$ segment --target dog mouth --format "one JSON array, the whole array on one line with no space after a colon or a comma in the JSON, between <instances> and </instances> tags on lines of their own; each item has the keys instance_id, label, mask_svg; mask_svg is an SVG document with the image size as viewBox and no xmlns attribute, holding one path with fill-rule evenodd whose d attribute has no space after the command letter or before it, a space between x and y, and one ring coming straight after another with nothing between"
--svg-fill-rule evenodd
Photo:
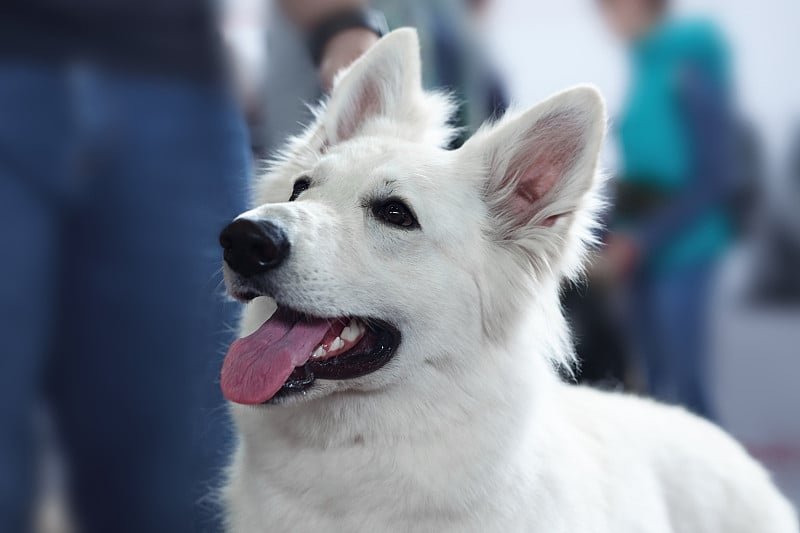
<instances>
[{"instance_id":1,"label":"dog mouth","mask_svg":"<svg viewBox=\"0 0 800 533\"><path fill-rule=\"evenodd\" d=\"M279 305L277 310L257 331L246 337L239 339L232 344L224 361L220 379L223 393L228 400L245 405L272 403L291 395L306 393L318 379L329 380L344 380L357 378L371 373L383 367L393 356L400 341L399 331L384 321L357 317L316 317Z\"/></svg>"}]
</instances>

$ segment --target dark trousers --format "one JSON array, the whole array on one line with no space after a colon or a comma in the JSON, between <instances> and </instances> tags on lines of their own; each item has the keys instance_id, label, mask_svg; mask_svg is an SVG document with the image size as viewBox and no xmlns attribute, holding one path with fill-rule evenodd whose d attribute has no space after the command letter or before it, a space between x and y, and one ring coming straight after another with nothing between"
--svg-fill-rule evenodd
<instances>
[{"instance_id":1,"label":"dark trousers","mask_svg":"<svg viewBox=\"0 0 800 533\"><path fill-rule=\"evenodd\" d=\"M681 404L697 414L709 418L714 417L711 401L709 367L710 357L709 334L709 305L715 270L715 262L708 262L665 272L641 274L632 284L629 313L633 339L643 360L649 391L656 398L669 403Z\"/></svg>"},{"instance_id":2,"label":"dark trousers","mask_svg":"<svg viewBox=\"0 0 800 533\"><path fill-rule=\"evenodd\" d=\"M246 133L240 116L225 90L213 84L4 60L0 64L0 293L0 532L26 532L30 524L37 450L33 411L43 404L51 415L67 465L68 493L81 531L104 533L217 531L216 510L207 501L230 447L230 432L217 378L222 356L231 337L235 309L221 297L218 231L243 208L250 158Z\"/></svg>"}]
</instances>

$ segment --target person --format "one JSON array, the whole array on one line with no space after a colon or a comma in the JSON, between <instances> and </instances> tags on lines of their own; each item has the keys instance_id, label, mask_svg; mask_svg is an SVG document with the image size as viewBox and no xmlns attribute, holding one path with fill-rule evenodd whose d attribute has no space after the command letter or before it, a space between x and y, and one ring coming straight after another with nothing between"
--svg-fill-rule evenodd
<instances>
[{"instance_id":1,"label":"person","mask_svg":"<svg viewBox=\"0 0 800 533\"><path fill-rule=\"evenodd\" d=\"M214 507L196 503L205 499L227 457L230 436L217 379L224 347L230 340L235 307L221 299L217 237L220 228L242 210L251 164L246 129L225 79L225 64L211 4L200 0L127 1L8 0L0 18L0 239L4 251L0 274L0 337L4 341L0 368L0 532L29 532L34 517L39 441L37 412L44 401L67 471L66 491L77 530L92 533L219 531Z\"/></svg>"},{"instance_id":2,"label":"person","mask_svg":"<svg viewBox=\"0 0 800 533\"><path fill-rule=\"evenodd\" d=\"M454 147L488 118L499 118L508 106L508 98L503 85L475 38L488 1L447 0L396 2L389 0L368 1L364 0L283 0L274 3L267 29L267 68L255 132L261 143L257 155L267 158L283 145L287 138L300 132L314 117L308 105L318 102L331 87L336 73L356 59L388 29L408 25L419 30L423 59L423 76L426 87L445 90L453 94L459 104L457 122L462 134L454 143ZM309 49L320 36L331 32L331 28L338 29L319 51Z\"/></svg>"},{"instance_id":3,"label":"person","mask_svg":"<svg viewBox=\"0 0 800 533\"><path fill-rule=\"evenodd\" d=\"M715 269L732 238L726 203L731 187L731 140L732 124L729 58L723 37L710 21L671 17L667 0L600 0L602 11L612 30L627 42L631 64L631 83L617 131L622 157L622 172L618 179L612 231L607 240L605 259L626 286L630 296L628 316L638 351L642 354L649 388L655 397L680 404L705 417L714 417L709 391L708 314Z\"/></svg>"}]
</instances>

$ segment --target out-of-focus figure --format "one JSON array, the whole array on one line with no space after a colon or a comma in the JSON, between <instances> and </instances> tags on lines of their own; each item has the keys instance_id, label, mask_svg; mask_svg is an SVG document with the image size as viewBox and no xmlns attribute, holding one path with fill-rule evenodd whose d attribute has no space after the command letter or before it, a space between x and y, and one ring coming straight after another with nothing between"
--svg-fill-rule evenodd
<instances>
[{"instance_id":1,"label":"out-of-focus figure","mask_svg":"<svg viewBox=\"0 0 800 533\"><path fill-rule=\"evenodd\" d=\"M758 235L761 239L756 244L758 252L755 259L753 285L751 289L752 300L760 305L791 309L800 306L800 227L800 210L797 206L800 202L800 125L795 130L789 143L789 160L786 166L787 180L779 185L766 203L767 208L761 217Z\"/></svg>"},{"instance_id":2,"label":"out-of-focus figure","mask_svg":"<svg viewBox=\"0 0 800 533\"><path fill-rule=\"evenodd\" d=\"M700 415L714 417L709 398L707 331L708 304L718 261L733 239L728 204L733 183L731 144L735 130L732 118L728 52L723 39L711 22L670 17L668 0L601 0L602 9L611 29L625 41L629 49L631 81L623 114L616 122L623 167L619 178L611 233L608 238L605 257L612 270L623 280L630 296L628 317L637 351L642 354L650 393L661 399L683 404Z\"/></svg>"},{"instance_id":3,"label":"out-of-focus figure","mask_svg":"<svg viewBox=\"0 0 800 533\"><path fill-rule=\"evenodd\" d=\"M67 492L78 531L105 533L218 531L214 508L200 513L197 502L208 496L217 472L227 459L228 426L216 380L234 309L219 296L218 230L241 210L251 163L245 125L228 90L212 4L201 0L10 0L3 3L0 31L0 240L4 252L0 270L0 340L0 532L29 532L34 504L38 440L34 410L45 400L67 468Z\"/></svg>"},{"instance_id":4,"label":"out-of-focus figure","mask_svg":"<svg viewBox=\"0 0 800 533\"><path fill-rule=\"evenodd\" d=\"M287 1L275 2L269 17L267 33L267 66L263 94L261 134L256 135L264 140L258 150L261 155L268 155L283 144L288 136L299 133L312 118L309 104L315 104L330 86L336 69L327 67L324 60L317 66L308 46L308 34L321 24L351 12L371 8L384 15L389 27L413 26L419 30L423 55L424 81L427 87L449 90L460 102L458 121L465 134L476 129L485 119L503 113L508 103L503 85L491 67L478 40L480 22L488 2L476 0L413 0L401 2L382 0L370 2L365 0L314 2L293 2ZM363 52L363 47L357 43L349 47L332 39L330 46ZM326 5L331 6L326 10L319 8ZM340 60L335 66L344 66Z\"/></svg>"}]
</instances>

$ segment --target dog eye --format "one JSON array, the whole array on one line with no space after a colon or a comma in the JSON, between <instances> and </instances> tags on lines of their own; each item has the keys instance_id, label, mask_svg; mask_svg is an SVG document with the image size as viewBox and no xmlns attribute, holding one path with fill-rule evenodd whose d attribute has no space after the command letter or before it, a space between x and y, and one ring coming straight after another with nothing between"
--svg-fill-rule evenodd
<instances>
[{"instance_id":1,"label":"dog eye","mask_svg":"<svg viewBox=\"0 0 800 533\"><path fill-rule=\"evenodd\" d=\"M294 184L292 193L288 201L294 201L299 197L301 193L305 191L310 187L311 181L308 177L302 177L297 180Z\"/></svg>"},{"instance_id":2,"label":"dog eye","mask_svg":"<svg viewBox=\"0 0 800 533\"><path fill-rule=\"evenodd\" d=\"M417 228L419 225L411 210L402 201L396 200L390 200L374 207L374 212L375 216L387 223L396 226L409 229Z\"/></svg>"}]
</instances>

